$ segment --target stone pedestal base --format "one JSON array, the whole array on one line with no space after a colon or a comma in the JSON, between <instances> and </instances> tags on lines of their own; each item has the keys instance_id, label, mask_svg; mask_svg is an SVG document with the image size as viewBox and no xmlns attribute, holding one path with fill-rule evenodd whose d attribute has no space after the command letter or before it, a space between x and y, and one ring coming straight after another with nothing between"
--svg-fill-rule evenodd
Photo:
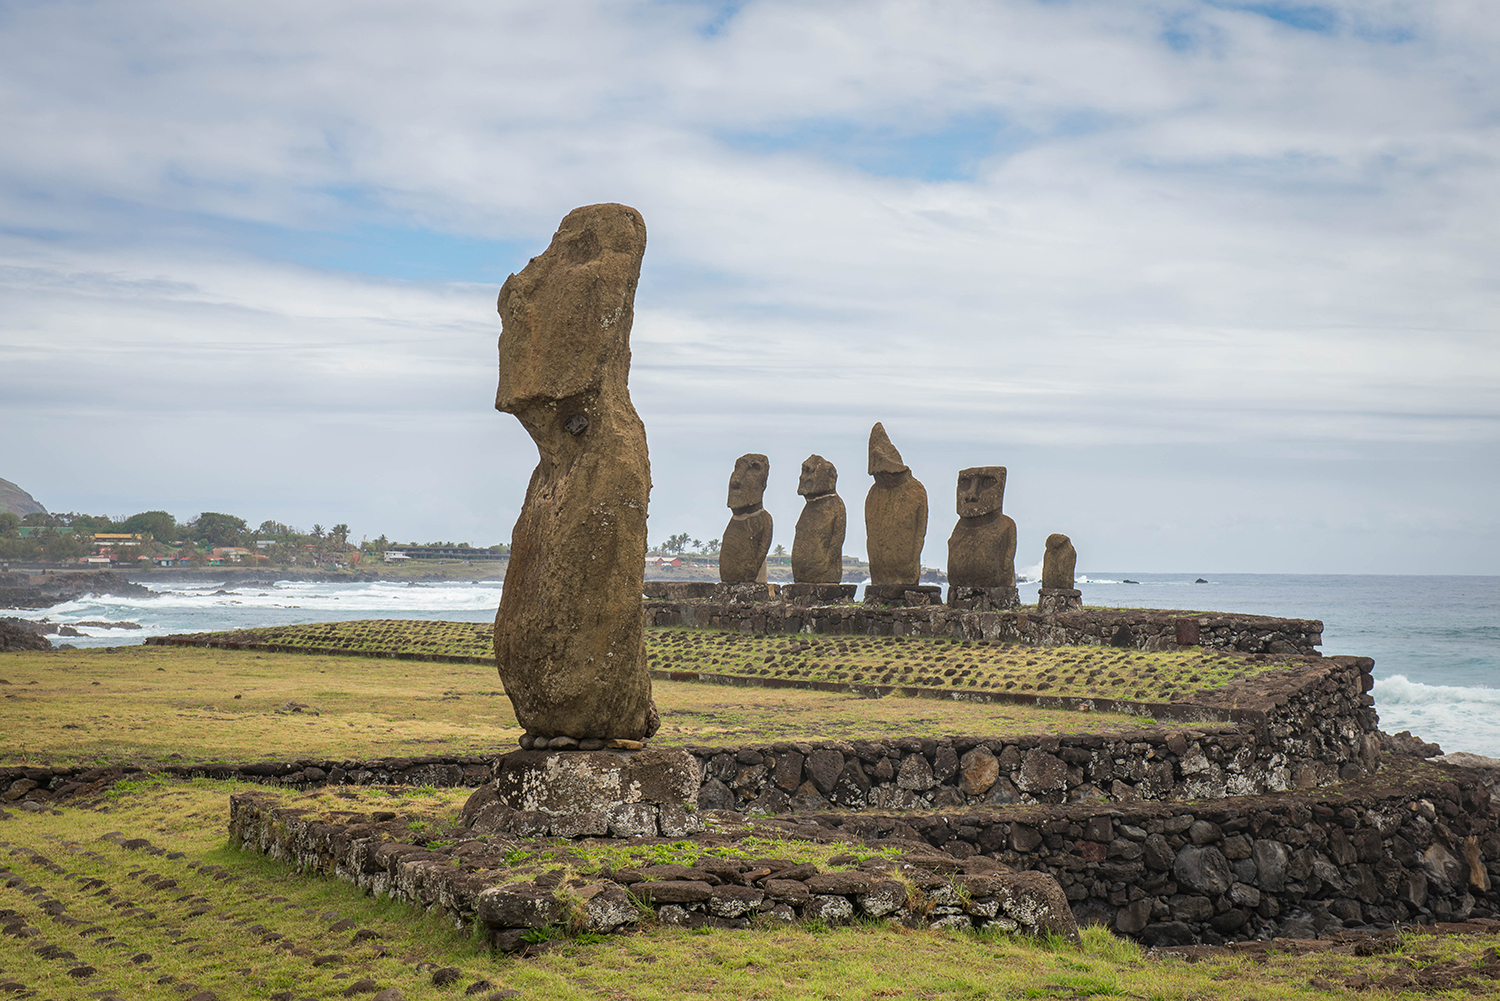
<instances>
[{"instance_id":1,"label":"stone pedestal base","mask_svg":"<svg viewBox=\"0 0 1500 1001\"><path fill-rule=\"evenodd\" d=\"M1043 588L1039 590L1038 601L1038 614L1054 614L1082 607L1081 592L1076 589L1059 589Z\"/></svg>"},{"instance_id":2,"label":"stone pedestal base","mask_svg":"<svg viewBox=\"0 0 1500 1001\"><path fill-rule=\"evenodd\" d=\"M858 585L835 583L793 583L781 586L780 593L782 598L790 604L797 606L809 606L831 604L852 601Z\"/></svg>"},{"instance_id":3,"label":"stone pedestal base","mask_svg":"<svg viewBox=\"0 0 1500 1001\"><path fill-rule=\"evenodd\" d=\"M749 604L777 600L781 585L772 583L756 582L730 583L722 582L713 586L709 599L715 602L737 604Z\"/></svg>"},{"instance_id":4,"label":"stone pedestal base","mask_svg":"<svg viewBox=\"0 0 1500 1001\"><path fill-rule=\"evenodd\" d=\"M1017 588L1013 587L986 588L979 587L949 586L948 605L956 610L975 611L1002 611L1018 608L1020 604Z\"/></svg>"},{"instance_id":5,"label":"stone pedestal base","mask_svg":"<svg viewBox=\"0 0 1500 1001\"><path fill-rule=\"evenodd\" d=\"M502 756L492 766L493 781L471 794L462 811L462 822L474 831L560 837L676 837L702 829L686 806L695 802L702 779L698 760L684 749L648 749L640 751L553 752L545 751L515 751Z\"/></svg>"},{"instance_id":6,"label":"stone pedestal base","mask_svg":"<svg viewBox=\"0 0 1500 1001\"><path fill-rule=\"evenodd\" d=\"M918 607L941 604L942 594L940 585L914 584L871 584L866 586L864 604L888 607Z\"/></svg>"},{"instance_id":7,"label":"stone pedestal base","mask_svg":"<svg viewBox=\"0 0 1500 1001\"><path fill-rule=\"evenodd\" d=\"M651 599L680 601L707 598L712 595L716 584L710 581L646 581L643 585L643 593L646 598Z\"/></svg>"}]
</instances>

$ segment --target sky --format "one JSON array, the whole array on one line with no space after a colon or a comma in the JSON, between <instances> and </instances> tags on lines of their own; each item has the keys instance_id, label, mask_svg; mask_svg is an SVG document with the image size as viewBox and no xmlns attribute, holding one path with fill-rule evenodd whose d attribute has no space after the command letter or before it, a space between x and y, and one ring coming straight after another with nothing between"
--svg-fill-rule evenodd
<instances>
[{"instance_id":1,"label":"sky","mask_svg":"<svg viewBox=\"0 0 1500 1001\"><path fill-rule=\"evenodd\" d=\"M931 498L924 564L944 566L959 468L1004 464L1021 568L1038 565L1047 534L1070 534L1084 571L1500 574L1500 20L1480 1L1283 3L1089 0L782 2L209 2L0 0L0 471L50 509L119 515L163 508L186 520L205 509L405 541L507 542L537 453L515 419L494 411L498 286L544 248L567 210L599 201L627 202L643 214L650 234L636 302L631 389L652 449L651 538L722 535L727 481L738 454L767 453L776 541L791 547L798 465L812 452L834 461L850 516L845 552L863 555L866 436L880 420Z\"/></svg>"}]
</instances>

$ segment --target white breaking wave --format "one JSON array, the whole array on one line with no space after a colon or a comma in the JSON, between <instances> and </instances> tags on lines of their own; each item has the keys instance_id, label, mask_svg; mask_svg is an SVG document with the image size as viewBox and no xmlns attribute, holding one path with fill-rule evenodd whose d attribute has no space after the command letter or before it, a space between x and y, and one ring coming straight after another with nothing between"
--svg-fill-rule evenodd
<instances>
[{"instance_id":1,"label":"white breaking wave","mask_svg":"<svg viewBox=\"0 0 1500 1001\"><path fill-rule=\"evenodd\" d=\"M498 581L417 583L373 582L343 583L280 581L273 585L154 583L151 597L92 595L43 609L19 610L5 612L33 620L46 619L72 628L82 635L50 637L55 645L94 646L140 643L148 637L177 633L365 618L439 619L482 622L494 616L503 586ZM106 628L78 625L85 621L134 622L140 629Z\"/></svg>"},{"instance_id":2,"label":"white breaking wave","mask_svg":"<svg viewBox=\"0 0 1500 1001\"><path fill-rule=\"evenodd\" d=\"M1419 737L1439 744L1445 752L1463 751L1490 756L1500 756L1500 689L1462 686L1428 685L1412 681L1403 675L1394 675L1388 678L1376 679L1373 691L1382 730L1392 733L1408 730Z\"/></svg>"}]
</instances>

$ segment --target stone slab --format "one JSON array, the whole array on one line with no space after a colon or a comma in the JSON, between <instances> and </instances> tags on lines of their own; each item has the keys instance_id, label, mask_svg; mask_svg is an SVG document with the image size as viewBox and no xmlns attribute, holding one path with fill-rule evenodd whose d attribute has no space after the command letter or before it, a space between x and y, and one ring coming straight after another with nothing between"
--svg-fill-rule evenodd
<instances>
[{"instance_id":1,"label":"stone slab","mask_svg":"<svg viewBox=\"0 0 1500 1001\"><path fill-rule=\"evenodd\" d=\"M570 816L595 812L607 813L622 804L679 805L695 801L703 778L698 760L684 749L647 749L633 752L607 751L515 751L502 756L494 763L492 785L498 802L515 810L540 812L552 816Z\"/></svg>"}]
</instances>

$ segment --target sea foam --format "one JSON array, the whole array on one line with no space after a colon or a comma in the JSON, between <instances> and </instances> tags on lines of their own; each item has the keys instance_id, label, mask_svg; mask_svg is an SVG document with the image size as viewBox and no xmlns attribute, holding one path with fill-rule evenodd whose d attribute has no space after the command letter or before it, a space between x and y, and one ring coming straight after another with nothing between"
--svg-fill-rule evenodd
<instances>
[{"instance_id":1,"label":"sea foam","mask_svg":"<svg viewBox=\"0 0 1500 1001\"><path fill-rule=\"evenodd\" d=\"M1463 751L1490 756L1500 756L1500 689L1494 688L1421 684L1398 674L1385 678L1377 678L1373 691L1382 730L1392 733L1408 730L1426 740L1438 743L1446 752Z\"/></svg>"}]
</instances>

